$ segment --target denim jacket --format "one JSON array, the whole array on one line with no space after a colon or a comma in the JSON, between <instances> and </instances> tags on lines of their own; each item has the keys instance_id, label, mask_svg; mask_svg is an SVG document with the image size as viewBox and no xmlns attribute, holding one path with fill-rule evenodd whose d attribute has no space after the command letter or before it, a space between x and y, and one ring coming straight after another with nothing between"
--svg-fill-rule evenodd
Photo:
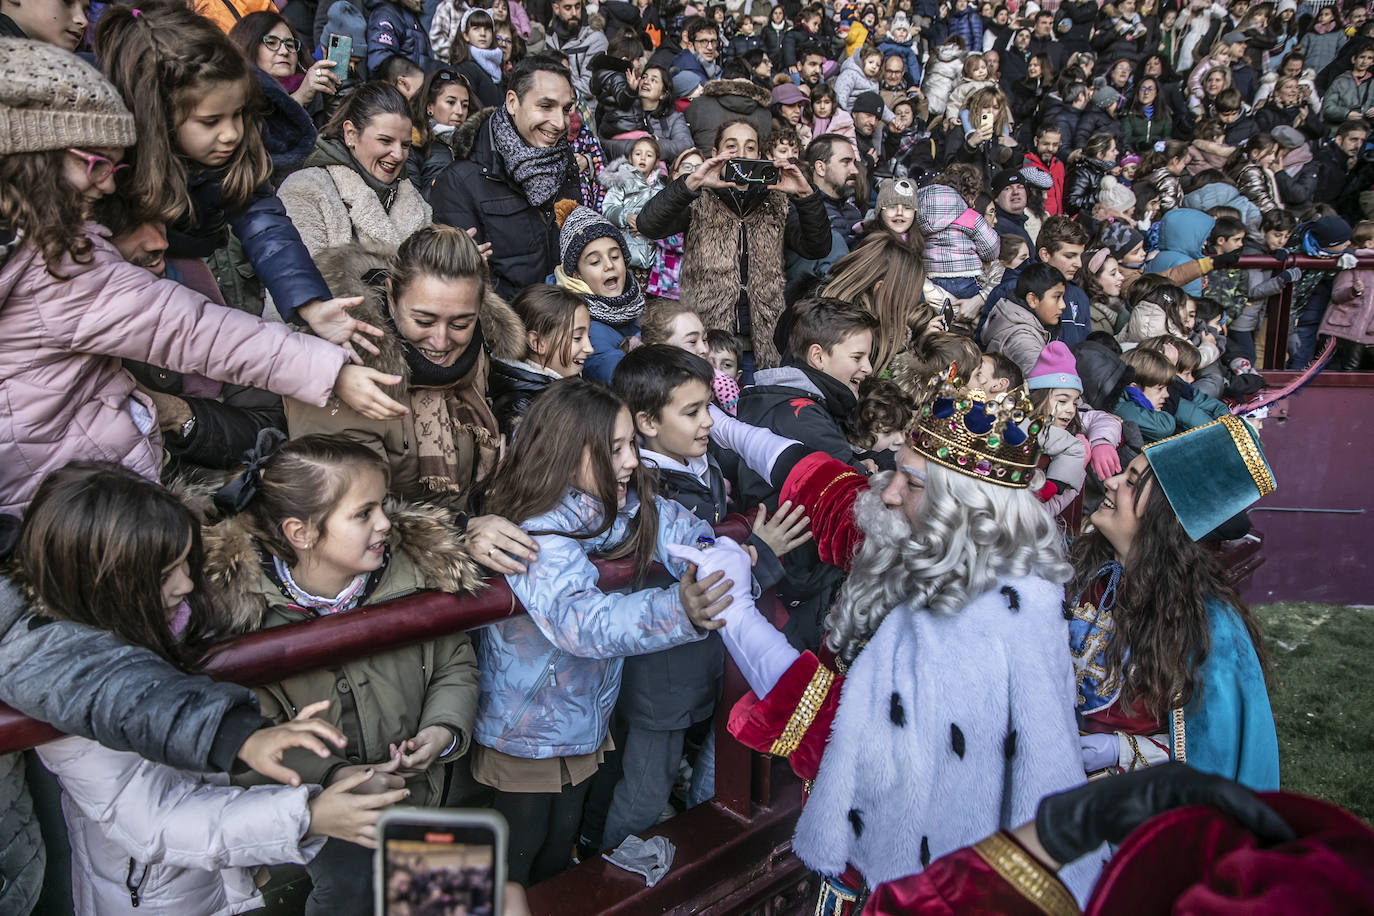
<instances>
[{"instance_id":1,"label":"denim jacket","mask_svg":"<svg viewBox=\"0 0 1374 916\"><path fill-rule=\"evenodd\" d=\"M621 541L639 502L632 492L609 532L596 538L580 539L560 534L537 534L538 559L528 565L527 573L505 577L528 614L485 628L479 644L480 694L474 736L478 743L509 755L528 758L572 756L594 752L604 739L620 686L623 658L705 638L683 613L676 586L607 594L597 587L598 573L588 556ZM666 556L667 544L693 544L698 536L712 536L712 528L673 501L654 497L659 519L655 558L677 577L685 571L685 565ZM570 488L555 509L521 523L525 531L578 531L596 527L599 508L595 496Z\"/></svg>"}]
</instances>

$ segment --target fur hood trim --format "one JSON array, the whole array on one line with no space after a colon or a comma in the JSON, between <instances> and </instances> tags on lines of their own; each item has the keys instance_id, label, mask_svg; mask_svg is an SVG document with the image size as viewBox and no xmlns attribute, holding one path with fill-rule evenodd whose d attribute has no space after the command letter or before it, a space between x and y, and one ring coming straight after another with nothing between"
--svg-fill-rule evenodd
<instances>
[{"instance_id":1,"label":"fur hood trim","mask_svg":"<svg viewBox=\"0 0 1374 916\"><path fill-rule=\"evenodd\" d=\"M471 115L457 128L453 132L450 144L455 160L468 159L474 149L480 131L494 112L494 107L482 109Z\"/></svg>"},{"instance_id":2,"label":"fur hood trim","mask_svg":"<svg viewBox=\"0 0 1374 916\"><path fill-rule=\"evenodd\" d=\"M452 528L447 510L388 499L386 507L392 526L388 539L393 554L401 552L414 563L426 588L453 593L473 593L484 586L479 568L469 553L464 537ZM220 612L226 616L225 625L233 633L252 632L260 627L267 607L261 591L264 575L261 556L243 516L234 516L202 531L205 559L205 581L219 598Z\"/></svg>"},{"instance_id":3,"label":"fur hood trim","mask_svg":"<svg viewBox=\"0 0 1374 916\"><path fill-rule=\"evenodd\" d=\"M597 181L606 189L621 188L627 191L638 190L642 187L648 187L648 183L637 168L622 157L613 161L598 174ZM663 175L663 167L661 161L655 173L660 179Z\"/></svg>"},{"instance_id":4,"label":"fur hood trim","mask_svg":"<svg viewBox=\"0 0 1374 916\"><path fill-rule=\"evenodd\" d=\"M394 252L383 247L356 243L324 250L315 256L315 262L326 282L340 296L364 296L364 303L349 311L352 316L380 327L387 325L385 302L381 291L367 284L363 278L374 269L389 269ZM485 293L478 313L486 345L492 356L518 360L525 355L525 333L523 323L510 306L489 288ZM365 365L391 374L409 376L400 343L393 334L376 341L380 354L360 353Z\"/></svg>"},{"instance_id":5,"label":"fur hood trim","mask_svg":"<svg viewBox=\"0 0 1374 916\"><path fill-rule=\"evenodd\" d=\"M747 79L722 79L707 82L704 86L702 95L705 97L742 96L750 98L763 107L768 107L771 103L771 93Z\"/></svg>"}]
</instances>

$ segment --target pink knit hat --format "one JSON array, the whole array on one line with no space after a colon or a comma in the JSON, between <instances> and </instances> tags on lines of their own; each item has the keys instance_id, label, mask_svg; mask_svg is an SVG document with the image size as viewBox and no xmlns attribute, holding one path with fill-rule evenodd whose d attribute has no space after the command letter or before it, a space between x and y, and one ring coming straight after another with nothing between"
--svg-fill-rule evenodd
<instances>
[{"instance_id":1,"label":"pink knit hat","mask_svg":"<svg viewBox=\"0 0 1374 916\"><path fill-rule=\"evenodd\" d=\"M1062 388L1083 391L1082 383L1077 373L1075 359L1067 345L1059 341L1054 341L1045 346L1027 379L1027 390Z\"/></svg>"}]
</instances>

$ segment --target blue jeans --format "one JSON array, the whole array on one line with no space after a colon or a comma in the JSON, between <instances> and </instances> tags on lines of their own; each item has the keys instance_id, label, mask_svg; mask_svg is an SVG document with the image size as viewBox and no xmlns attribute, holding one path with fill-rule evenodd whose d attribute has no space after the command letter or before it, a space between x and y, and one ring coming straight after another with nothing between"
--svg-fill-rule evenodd
<instances>
[{"instance_id":1,"label":"blue jeans","mask_svg":"<svg viewBox=\"0 0 1374 916\"><path fill-rule=\"evenodd\" d=\"M594 351L585 363L582 375L586 379L610 383L613 371L625 354L620 348L625 338L639 335L639 325L637 320L618 325L611 325L593 319L590 323L588 335Z\"/></svg>"},{"instance_id":2,"label":"blue jeans","mask_svg":"<svg viewBox=\"0 0 1374 916\"><path fill-rule=\"evenodd\" d=\"M976 277L932 277L931 282L948 292L955 297L961 299L971 298L979 293L979 286Z\"/></svg>"}]
</instances>

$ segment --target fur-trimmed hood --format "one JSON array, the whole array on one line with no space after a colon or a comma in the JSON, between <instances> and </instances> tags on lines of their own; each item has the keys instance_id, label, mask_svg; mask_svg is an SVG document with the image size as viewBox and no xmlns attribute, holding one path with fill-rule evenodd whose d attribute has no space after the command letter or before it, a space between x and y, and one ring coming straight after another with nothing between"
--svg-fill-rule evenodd
<instances>
[{"instance_id":1,"label":"fur-trimmed hood","mask_svg":"<svg viewBox=\"0 0 1374 916\"><path fill-rule=\"evenodd\" d=\"M598 174L597 179L600 184L607 189L620 188L627 193L642 190L649 187L649 183L638 169L622 156L612 162ZM664 174L661 161L654 175L661 181Z\"/></svg>"},{"instance_id":2,"label":"fur-trimmed hood","mask_svg":"<svg viewBox=\"0 0 1374 916\"><path fill-rule=\"evenodd\" d=\"M704 83L702 97L719 98L734 96L742 96L752 100L761 106L768 107L771 103L771 93L747 79L719 79Z\"/></svg>"},{"instance_id":3,"label":"fur-trimmed hood","mask_svg":"<svg viewBox=\"0 0 1374 916\"><path fill-rule=\"evenodd\" d=\"M476 144L479 132L494 112L494 107L487 107L472 114L457 128L453 132L450 144L455 160L468 159L472 151Z\"/></svg>"},{"instance_id":4,"label":"fur-trimmed hood","mask_svg":"<svg viewBox=\"0 0 1374 916\"><path fill-rule=\"evenodd\" d=\"M388 540L391 550L389 564L371 595L381 598L399 596L391 593L401 582L388 583L404 562L412 565L419 587L454 593L472 593L485 586L482 576L467 547L464 538L452 527L448 510L388 499L385 508L392 525ZM237 515L202 530L205 559L205 581L215 594L227 629L235 634L260 629L273 595L280 595L264 567L264 556L250 533L244 516Z\"/></svg>"},{"instance_id":5,"label":"fur-trimmed hood","mask_svg":"<svg viewBox=\"0 0 1374 916\"><path fill-rule=\"evenodd\" d=\"M351 244L325 250L315 256L315 262L330 288L339 296L364 296L364 302L350 311L352 316L381 328L389 324L382 290L367 283L364 278L372 271L390 269L392 251L362 244ZM522 321L505 301L488 288L479 310L479 320L487 349L492 356L508 359L521 359L525 353L525 333ZM399 338L394 335L386 335L375 342L381 353L375 355L364 351L360 353L365 365L392 374L408 377L409 373Z\"/></svg>"}]
</instances>

